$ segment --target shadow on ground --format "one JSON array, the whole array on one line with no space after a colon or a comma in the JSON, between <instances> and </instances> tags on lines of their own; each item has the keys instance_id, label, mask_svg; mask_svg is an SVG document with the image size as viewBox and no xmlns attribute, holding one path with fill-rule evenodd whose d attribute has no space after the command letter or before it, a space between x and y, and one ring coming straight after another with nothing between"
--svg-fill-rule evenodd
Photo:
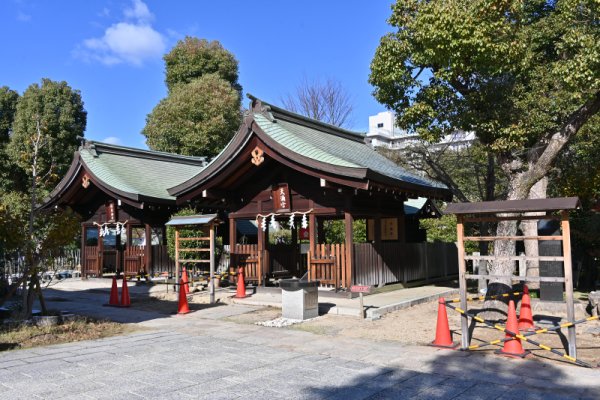
<instances>
[{"instance_id":1,"label":"shadow on ground","mask_svg":"<svg viewBox=\"0 0 600 400\"><path fill-rule=\"evenodd\" d=\"M593 376L594 370L586 369L577 370L574 366L568 373L562 368L529 360L515 360L458 351L434 351L428 359L410 361L412 354L397 362L391 361L388 367L372 367L359 372L359 377L346 382L342 379L335 385L314 385L306 392L307 398L330 399L457 399L465 400L476 399L531 399L535 400L572 399L600 399L600 389L597 384L599 375ZM347 363L343 368L352 368L352 363ZM579 374L578 383L573 378Z\"/></svg>"}]
</instances>

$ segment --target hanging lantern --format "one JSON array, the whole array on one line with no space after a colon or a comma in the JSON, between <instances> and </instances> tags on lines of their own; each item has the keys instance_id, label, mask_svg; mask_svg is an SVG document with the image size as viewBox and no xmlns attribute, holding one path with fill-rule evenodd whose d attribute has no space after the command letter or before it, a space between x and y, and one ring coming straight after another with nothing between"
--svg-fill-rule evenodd
<instances>
[{"instance_id":1,"label":"hanging lantern","mask_svg":"<svg viewBox=\"0 0 600 400\"><path fill-rule=\"evenodd\" d=\"M289 228L291 229L295 227L294 219L294 215L293 212L290 216L289 223Z\"/></svg>"},{"instance_id":2,"label":"hanging lantern","mask_svg":"<svg viewBox=\"0 0 600 400\"><path fill-rule=\"evenodd\" d=\"M307 214L305 212L302 217L301 223L301 227L304 229L308 228Z\"/></svg>"},{"instance_id":3,"label":"hanging lantern","mask_svg":"<svg viewBox=\"0 0 600 400\"><path fill-rule=\"evenodd\" d=\"M262 231L266 231L267 226L266 217L261 217L261 227Z\"/></svg>"},{"instance_id":4,"label":"hanging lantern","mask_svg":"<svg viewBox=\"0 0 600 400\"><path fill-rule=\"evenodd\" d=\"M275 219L275 215L273 214L272 213L271 218L270 225L273 230L277 230L277 225Z\"/></svg>"}]
</instances>

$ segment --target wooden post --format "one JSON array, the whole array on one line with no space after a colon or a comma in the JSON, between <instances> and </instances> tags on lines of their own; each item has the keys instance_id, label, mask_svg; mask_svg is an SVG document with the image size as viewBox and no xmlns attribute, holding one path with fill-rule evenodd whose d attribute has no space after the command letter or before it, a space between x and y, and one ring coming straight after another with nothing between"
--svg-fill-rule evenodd
<instances>
[{"instance_id":1,"label":"wooden post","mask_svg":"<svg viewBox=\"0 0 600 400\"><path fill-rule=\"evenodd\" d=\"M230 216L229 221L229 236L230 254L234 252L233 251L234 247L237 242L237 235L236 220ZM260 224L258 228L260 231Z\"/></svg>"},{"instance_id":2,"label":"wooden post","mask_svg":"<svg viewBox=\"0 0 600 400\"><path fill-rule=\"evenodd\" d=\"M180 270L179 251L179 227L175 225L175 292L179 292L179 285L178 287L179 281Z\"/></svg>"},{"instance_id":3,"label":"wooden post","mask_svg":"<svg viewBox=\"0 0 600 400\"><path fill-rule=\"evenodd\" d=\"M464 351L468 348L470 340L469 339L469 327L467 315L467 297L466 270L464 240L464 231L463 218L461 215L457 215L457 240L458 254L459 276L459 282L460 300L461 308L466 312L461 315L461 347Z\"/></svg>"},{"instance_id":4,"label":"wooden post","mask_svg":"<svg viewBox=\"0 0 600 400\"><path fill-rule=\"evenodd\" d=\"M309 224L308 228L309 232L309 248L312 254L314 255L317 242L316 227L316 219L315 215L311 213L310 215L309 213Z\"/></svg>"},{"instance_id":5,"label":"wooden post","mask_svg":"<svg viewBox=\"0 0 600 400\"><path fill-rule=\"evenodd\" d=\"M152 232L151 227L147 222L145 225L145 237L146 235L145 244L145 261L144 265L146 274L150 274L153 272L152 253ZM128 231L128 243L131 239L130 229Z\"/></svg>"},{"instance_id":6,"label":"wooden post","mask_svg":"<svg viewBox=\"0 0 600 400\"><path fill-rule=\"evenodd\" d=\"M352 283L353 277L354 256L353 237L353 217L350 212L344 212L345 224L345 236L346 258L346 280L345 285L348 289Z\"/></svg>"},{"instance_id":7,"label":"wooden post","mask_svg":"<svg viewBox=\"0 0 600 400\"><path fill-rule=\"evenodd\" d=\"M402 210L400 215L398 218L398 242L403 243L407 242L406 241L406 226L405 222L406 218L405 217L404 210Z\"/></svg>"},{"instance_id":8,"label":"wooden post","mask_svg":"<svg viewBox=\"0 0 600 400\"><path fill-rule=\"evenodd\" d=\"M571 251L570 234L569 215L567 211L562 211L561 214L562 241L564 264L564 273L567 309L567 317L569 322L574 322L574 304L573 291L572 268ZM568 329L568 350L569 356L576 358L577 356L576 341L576 330L575 326L570 326Z\"/></svg>"},{"instance_id":9,"label":"wooden post","mask_svg":"<svg viewBox=\"0 0 600 400\"><path fill-rule=\"evenodd\" d=\"M86 234L87 234L85 225L82 222L81 227L81 254L80 258L81 272L81 279L87 279L86 266L86 256L85 252Z\"/></svg>"},{"instance_id":10,"label":"wooden post","mask_svg":"<svg viewBox=\"0 0 600 400\"><path fill-rule=\"evenodd\" d=\"M325 237L324 222L324 218L316 218L317 228L317 243L325 243Z\"/></svg>"},{"instance_id":11,"label":"wooden post","mask_svg":"<svg viewBox=\"0 0 600 400\"><path fill-rule=\"evenodd\" d=\"M360 311L361 319L365 319L364 304L363 296L363 292L361 292L359 293L360 307Z\"/></svg>"},{"instance_id":12,"label":"wooden post","mask_svg":"<svg viewBox=\"0 0 600 400\"><path fill-rule=\"evenodd\" d=\"M215 283L214 285L215 277L215 227L212 223L209 228L209 239L210 245L209 243L210 253L209 251L210 259L210 279L209 288L210 304L215 304Z\"/></svg>"},{"instance_id":13,"label":"wooden post","mask_svg":"<svg viewBox=\"0 0 600 400\"><path fill-rule=\"evenodd\" d=\"M377 265L378 281L379 279L378 286L382 287L384 283L383 274L383 259L381 253L382 250L381 245L381 227L382 229L381 221L381 217L378 213L374 219L374 230L373 234L374 240L374 246L377 257Z\"/></svg>"},{"instance_id":14,"label":"wooden post","mask_svg":"<svg viewBox=\"0 0 600 400\"><path fill-rule=\"evenodd\" d=\"M266 247L266 241L269 239L264 236L268 235L268 220L267 223L267 230L263 231L261 227L262 221L265 217L261 217L257 219L258 225L258 248L257 252L258 264L258 269L262 275L266 270L264 267L264 251ZM259 277L259 286L261 282L261 277Z\"/></svg>"}]
</instances>

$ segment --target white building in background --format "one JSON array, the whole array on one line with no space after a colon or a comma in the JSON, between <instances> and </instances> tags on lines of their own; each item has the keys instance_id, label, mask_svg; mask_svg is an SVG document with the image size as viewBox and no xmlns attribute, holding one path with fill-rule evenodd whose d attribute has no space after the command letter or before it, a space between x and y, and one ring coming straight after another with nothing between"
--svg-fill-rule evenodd
<instances>
[{"instance_id":1,"label":"white building in background","mask_svg":"<svg viewBox=\"0 0 600 400\"><path fill-rule=\"evenodd\" d=\"M375 147L385 147L389 149L402 149L421 141L420 137L416 134L411 134L399 128L395 124L395 114L390 111L385 111L369 117L369 130L366 136L365 142ZM473 132L456 131L452 134L445 136L440 143L432 144L431 148L448 146L455 150L467 147L475 140L475 136Z\"/></svg>"}]
</instances>

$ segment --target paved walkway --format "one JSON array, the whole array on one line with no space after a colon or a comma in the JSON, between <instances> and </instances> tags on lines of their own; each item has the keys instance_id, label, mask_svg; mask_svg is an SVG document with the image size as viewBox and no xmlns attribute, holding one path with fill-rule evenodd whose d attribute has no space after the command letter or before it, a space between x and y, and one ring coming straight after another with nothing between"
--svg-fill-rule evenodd
<instances>
[{"instance_id":1,"label":"paved walkway","mask_svg":"<svg viewBox=\"0 0 600 400\"><path fill-rule=\"evenodd\" d=\"M248 312L256 308L248 305L227 305L205 308L183 316L168 316L139 310L102 307L106 293L86 292L60 292L62 300L84 300L61 302L73 311L108 316L117 320L134 322L145 329L137 333L105 339L0 353L0 398L93 399L256 399L473 399L600 399L600 371L570 366L543 364L534 360L512 360L471 353L364 340L317 335L301 331L238 324L222 320L226 316ZM48 293L48 297L58 297L56 293Z\"/></svg>"}]
</instances>

